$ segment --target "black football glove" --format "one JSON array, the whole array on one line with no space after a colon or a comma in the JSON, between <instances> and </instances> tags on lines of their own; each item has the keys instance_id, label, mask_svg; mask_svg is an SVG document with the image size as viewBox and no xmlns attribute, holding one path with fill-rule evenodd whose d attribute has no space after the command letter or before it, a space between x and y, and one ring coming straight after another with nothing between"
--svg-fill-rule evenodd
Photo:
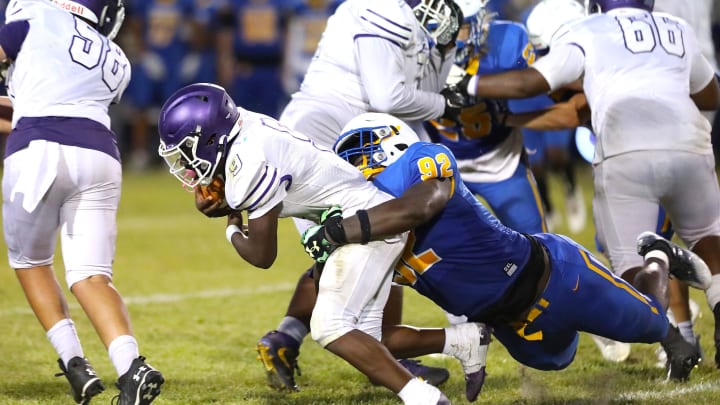
<instances>
[{"instance_id":1,"label":"black football glove","mask_svg":"<svg viewBox=\"0 0 720 405\"><path fill-rule=\"evenodd\" d=\"M460 116L462 109L471 104L466 92L461 91L463 90L455 84L455 85L446 86L440 93L445 98L445 108L441 118L447 119L460 124Z\"/></svg>"},{"instance_id":2,"label":"black football glove","mask_svg":"<svg viewBox=\"0 0 720 405\"><path fill-rule=\"evenodd\" d=\"M316 225L311 227L304 231L301 237L301 242L304 247L306 253L316 262L321 264L326 262L329 256L338 246L330 242L327 237L326 230L326 226L336 226L343 219L342 214L342 209L338 206L333 206L323 212L320 219L321 225Z\"/></svg>"},{"instance_id":3,"label":"black football glove","mask_svg":"<svg viewBox=\"0 0 720 405\"><path fill-rule=\"evenodd\" d=\"M331 253L335 250L336 246L328 241L325 231L325 226L321 225L314 225L303 232L301 239L301 243L304 247L306 253L317 263L322 264L326 262Z\"/></svg>"}]
</instances>

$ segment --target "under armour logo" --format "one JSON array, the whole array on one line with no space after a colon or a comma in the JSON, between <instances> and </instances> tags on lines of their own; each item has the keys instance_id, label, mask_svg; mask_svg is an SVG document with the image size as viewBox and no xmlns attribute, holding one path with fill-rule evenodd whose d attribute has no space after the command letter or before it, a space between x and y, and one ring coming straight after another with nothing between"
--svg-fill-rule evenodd
<instances>
[{"instance_id":1,"label":"under armour logo","mask_svg":"<svg viewBox=\"0 0 720 405\"><path fill-rule=\"evenodd\" d=\"M141 366L133 376L133 380L138 381L141 379L141 376L147 368L146 366Z\"/></svg>"},{"instance_id":2,"label":"under armour logo","mask_svg":"<svg viewBox=\"0 0 720 405\"><path fill-rule=\"evenodd\" d=\"M142 395L142 398L150 401L150 400L154 399L155 395L152 393L157 390L159 386L158 385L157 383L150 383L145 385L148 390Z\"/></svg>"},{"instance_id":3,"label":"under armour logo","mask_svg":"<svg viewBox=\"0 0 720 405\"><path fill-rule=\"evenodd\" d=\"M313 241L313 246L306 246L305 250L309 255L313 255L313 253L318 252L320 251L320 247L318 246L317 241Z\"/></svg>"}]
</instances>

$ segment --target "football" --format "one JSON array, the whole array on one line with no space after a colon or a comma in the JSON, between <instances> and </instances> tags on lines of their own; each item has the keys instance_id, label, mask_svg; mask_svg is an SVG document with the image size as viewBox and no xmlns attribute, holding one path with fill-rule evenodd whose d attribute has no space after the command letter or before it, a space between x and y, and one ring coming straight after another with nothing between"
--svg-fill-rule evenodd
<instances>
[{"instance_id":1,"label":"football","mask_svg":"<svg viewBox=\"0 0 720 405\"><path fill-rule=\"evenodd\" d=\"M206 186L201 185L197 187L205 198L210 198L215 201L225 201L224 180L219 177L214 177L210 184Z\"/></svg>"}]
</instances>

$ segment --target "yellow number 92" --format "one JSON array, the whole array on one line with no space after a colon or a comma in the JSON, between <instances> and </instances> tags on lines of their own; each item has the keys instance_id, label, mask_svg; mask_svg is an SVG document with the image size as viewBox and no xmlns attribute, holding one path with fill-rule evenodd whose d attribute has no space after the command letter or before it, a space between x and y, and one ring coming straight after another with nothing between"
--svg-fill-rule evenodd
<instances>
[{"instance_id":1,"label":"yellow number 92","mask_svg":"<svg viewBox=\"0 0 720 405\"><path fill-rule=\"evenodd\" d=\"M454 174L451 168L451 159L444 153L438 153L434 158L428 157L423 157L417 161L418 170L420 171L422 181L435 178L451 178Z\"/></svg>"}]
</instances>

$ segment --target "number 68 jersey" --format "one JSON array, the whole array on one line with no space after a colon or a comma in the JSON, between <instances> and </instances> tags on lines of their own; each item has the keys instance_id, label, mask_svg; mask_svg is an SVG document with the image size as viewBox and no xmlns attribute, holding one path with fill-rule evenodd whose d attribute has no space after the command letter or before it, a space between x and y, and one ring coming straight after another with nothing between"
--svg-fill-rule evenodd
<instances>
[{"instance_id":1,"label":"number 68 jersey","mask_svg":"<svg viewBox=\"0 0 720 405\"><path fill-rule=\"evenodd\" d=\"M543 75L553 90L582 77L584 90L592 112L593 131L598 136L595 155L595 163L619 154L641 150L676 150L704 154L712 153L709 122L704 118L689 96L700 91L712 80L714 72L708 61L702 56L695 33L683 20L665 13L649 12L640 9L620 8L601 14L596 14L572 23L554 36L548 55L538 60L532 67Z\"/></svg>"},{"instance_id":2,"label":"number 68 jersey","mask_svg":"<svg viewBox=\"0 0 720 405\"><path fill-rule=\"evenodd\" d=\"M46 0L18 0L11 3L6 11L6 24L28 24L27 35L10 35L2 41L3 49L14 62L9 69L8 93L14 103L13 128L21 117L71 117L88 118L110 128L108 109L110 102L118 102L130 79L130 63L121 48L82 20Z\"/></svg>"}]
</instances>

